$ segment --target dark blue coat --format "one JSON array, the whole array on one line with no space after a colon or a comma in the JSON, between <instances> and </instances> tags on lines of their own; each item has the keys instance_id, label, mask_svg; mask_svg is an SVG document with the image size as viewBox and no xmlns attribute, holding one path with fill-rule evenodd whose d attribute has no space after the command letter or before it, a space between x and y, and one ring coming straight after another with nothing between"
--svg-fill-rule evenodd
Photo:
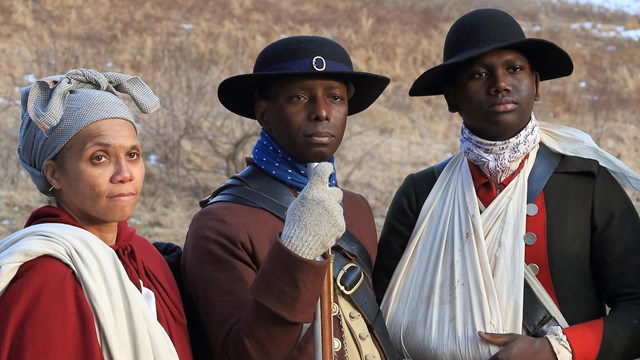
<instances>
[{"instance_id":1,"label":"dark blue coat","mask_svg":"<svg viewBox=\"0 0 640 360\"><path fill-rule=\"evenodd\" d=\"M544 196L547 219L547 255L554 289L562 313L570 325L577 324L604 317L604 328L598 358L617 359L630 359L640 357L640 218L627 194L609 172L595 161L571 156L563 156L540 196ZM407 244L422 206L436 180L433 167L407 176L397 191L388 211L379 242L378 255L374 268L373 280L377 298L381 302L390 280ZM607 306L612 309L607 314Z\"/></svg>"}]
</instances>

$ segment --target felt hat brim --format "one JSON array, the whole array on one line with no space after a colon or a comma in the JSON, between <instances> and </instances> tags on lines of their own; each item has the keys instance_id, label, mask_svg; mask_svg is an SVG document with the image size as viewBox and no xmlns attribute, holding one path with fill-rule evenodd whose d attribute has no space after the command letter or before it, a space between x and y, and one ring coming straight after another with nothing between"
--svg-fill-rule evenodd
<instances>
[{"instance_id":1,"label":"felt hat brim","mask_svg":"<svg viewBox=\"0 0 640 360\"><path fill-rule=\"evenodd\" d=\"M221 103L229 110L238 115L252 119L256 119L255 111L256 91L276 81L289 77L315 77L333 79L350 83L353 87L354 93L348 100L348 116L358 113L369 107L381 94L390 82L389 78L379 75L370 73L353 71L346 72L276 72L243 74L230 77L221 82L218 88L218 97Z\"/></svg>"},{"instance_id":2,"label":"felt hat brim","mask_svg":"<svg viewBox=\"0 0 640 360\"><path fill-rule=\"evenodd\" d=\"M534 38L527 38L521 26L510 14L498 9L485 8L474 10L464 15L454 22L446 36L443 52L443 60L442 64L432 67L419 76L414 82L409 92L409 96L426 96L443 94L445 86L454 84L457 67L465 62L492 51L500 49L512 49L522 52L539 75L541 81L553 79L570 75L573 70L573 63L568 53L557 45L547 40Z\"/></svg>"},{"instance_id":3,"label":"felt hat brim","mask_svg":"<svg viewBox=\"0 0 640 360\"><path fill-rule=\"evenodd\" d=\"M573 63L567 52L552 42L543 39L529 38L528 39L511 43L501 44L483 49L480 51L472 51L461 54L441 64L427 70L416 79L409 90L409 96L422 96L441 95L444 91L444 87L451 84L455 75L452 70L458 65L491 51L502 49L512 49L520 51L525 55L534 68L538 73L541 81L549 80L567 76L571 74L573 70Z\"/></svg>"}]
</instances>

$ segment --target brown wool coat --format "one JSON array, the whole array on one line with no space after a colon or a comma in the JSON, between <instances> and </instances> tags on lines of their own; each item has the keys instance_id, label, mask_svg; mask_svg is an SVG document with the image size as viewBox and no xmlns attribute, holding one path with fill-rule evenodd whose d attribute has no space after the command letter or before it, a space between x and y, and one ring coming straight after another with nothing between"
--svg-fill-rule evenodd
<instances>
[{"instance_id":1,"label":"brown wool coat","mask_svg":"<svg viewBox=\"0 0 640 360\"><path fill-rule=\"evenodd\" d=\"M200 210L194 217L188 231L181 261L184 291L204 328L204 339L191 339L196 343L203 341L208 347L202 357L212 359L313 359L313 332L311 327L300 341L303 324L312 322L328 261L313 261L302 258L290 251L279 242L279 235L283 228L283 221L264 210L238 204L218 202ZM347 228L361 241L374 262L376 253L377 241L374 219L369 204L361 195L344 190L343 201ZM194 357L198 357L200 350L194 350Z\"/></svg>"}]
</instances>

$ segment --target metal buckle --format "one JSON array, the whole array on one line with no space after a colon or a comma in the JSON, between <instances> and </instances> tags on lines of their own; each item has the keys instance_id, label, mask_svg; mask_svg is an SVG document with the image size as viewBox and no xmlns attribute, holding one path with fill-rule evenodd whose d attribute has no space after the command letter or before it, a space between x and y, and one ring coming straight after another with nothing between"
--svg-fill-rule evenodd
<instances>
[{"instance_id":1,"label":"metal buckle","mask_svg":"<svg viewBox=\"0 0 640 360\"><path fill-rule=\"evenodd\" d=\"M349 263L342 268L338 274L336 278L336 284L339 289L346 295L350 295L357 290L357 289L361 284L364 278L364 275L361 269L354 263ZM360 276L358 280L352 289L348 290L341 282L342 278L347 272L350 267L355 267L358 271Z\"/></svg>"}]
</instances>

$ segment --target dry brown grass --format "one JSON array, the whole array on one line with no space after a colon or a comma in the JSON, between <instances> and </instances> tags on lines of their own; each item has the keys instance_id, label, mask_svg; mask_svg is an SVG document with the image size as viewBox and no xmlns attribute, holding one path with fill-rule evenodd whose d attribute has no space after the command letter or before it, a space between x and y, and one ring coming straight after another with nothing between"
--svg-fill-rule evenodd
<instances>
[{"instance_id":1,"label":"dry brown grass","mask_svg":"<svg viewBox=\"0 0 640 360\"><path fill-rule=\"evenodd\" d=\"M473 2L458 0L365 0L342 2L320 0L302 3L289 0L246 1L170 0L92 0L7 0L0 2L0 54L4 60L0 68L0 132L0 202L0 238L19 228L30 211L46 201L35 189L17 163L15 152L19 120L19 89L29 84L24 75L37 78L79 67L138 74L158 93L163 106L160 112L140 117L146 155L155 154L161 164L148 164L144 196L132 222L140 232L153 240L182 242L191 216L197 209L197 201L239 169L259 130L255 122L230 114L216 101L217 84L226 77L251 70L256 54L268 43L287 35L310 34L332 37L350 50L356 69L386 74L393 81L377 103L367 111L351 118L345 142L336 157L341 185L362 193L371 201L380 227L392 195L405 175L432 164L457 150L458 117L448 113L441 98L410 98L406 95L412 81L425 69L440 62L443 39L451 23L464 12L479 7L499 7L511 13L521 22L529 36L551 39L572 53L576 67L570 78L542 83L542 100L535 109L539 119L571 125L590 132L600 144L636 169L640 169L639 138L636 117L640 109L636 94L640 89L639 42L598 37L583 29L571 29L570 25L586 21L639 28L637 17L612 13L594 13L592 9L548 1L526 2L478 0ZM640 204L638 193L631 196Z\"/></svg>"}]
</instances>

